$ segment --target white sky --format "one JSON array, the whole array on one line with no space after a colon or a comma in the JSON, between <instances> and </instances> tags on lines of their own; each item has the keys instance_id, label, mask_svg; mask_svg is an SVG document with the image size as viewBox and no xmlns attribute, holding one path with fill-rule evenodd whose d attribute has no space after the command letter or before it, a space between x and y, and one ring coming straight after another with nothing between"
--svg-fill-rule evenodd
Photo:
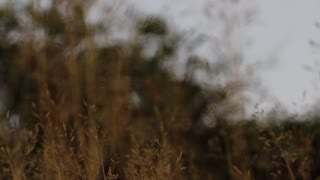
<instances>
[{"instance_id":1,"label":"white sky","mask_svg":"<svg viewBox=\"0 0 320 180\"><path fill-rule=\"evenodd\" d=\"M320 20L320 2L316 0L264 0L259 3L260 9L259 14L260 24L252 30L255 41L255 48L248 52L252 54L253 60L261 58L260 52L266 56L273 51L277 51L279 61L277 66L270 70L261 73L261 79L263 84L268 87L274 96L278 98L282 104L293 107L291 103L296 102L299 109L305 107L306 104L312 104L316 97L320 97L317 93L318 89L313 86L320 83L316 81L318 74L309 72L302 68L302 65L308 65L313 66L320 59L320 47L317 51L308 44L309 39L320 40L320 29L316 29L315 22ZM307 93L305 102L303 102L303 93L305 90Z\"/></svg>"},{"instance_id":2,"label":"white sky","mask_svg":"<svg viewBox=\"0 0 320 180\"><path fill-rule=\"evenodd\" d=\"M302 65L307 65L314 67L320 59L320 48L317 50L309 45L309 39L320 41L320 29L315 28L315 22L320 20L320 1L316 0L255 0L247 1L246 6L253 7L257 10L256 19L250 26L245 29L245 33L252 41L251 45L245 48L245 55L247 63L255 63L261 67L256 69L260 78L262 85L268 88L271 95L278 99L280 103L289 108L290 112L303 111L319 97L318 91L320 86L320 79L318 79L316 72L309 72L304 69ZM175 1L165 0L160 1L152 0L130 0L131 3L138 7L138 9L144 12L154 14L161 14L169 18L179 27L186 30L191 29L208 34L214 34L214 29L215 23L204 15L205 9L214 1L206 0L173 0ZM305 98L302 97L304 92L306 92Z\"/></svg>"}]
</instances>

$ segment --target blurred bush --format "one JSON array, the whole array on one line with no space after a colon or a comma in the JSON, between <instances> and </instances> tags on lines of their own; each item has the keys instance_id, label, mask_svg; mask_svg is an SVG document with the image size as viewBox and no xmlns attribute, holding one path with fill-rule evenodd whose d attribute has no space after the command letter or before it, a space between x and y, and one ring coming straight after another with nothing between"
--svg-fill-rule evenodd
<instances>
[{"instance_id":1,"label":"blurred bush","mask_svg":"<svg viewBox=\"0 0 320 180\"><path fill-rule=\"evenodd\" d=\"M190 57L186 67L187 71L184 76L179 78L172 69L165 68L167 64L174 64L181 41L181 34L172 31L160 17L143 17L136 21L136 29L132 29L135 39L122 42L108 42L102 46L97 45L97 35L102 32L101 25L89 25L86 18L90 4L79 1L67 1L61 4L56 1L49 9L39 10L30 5L25 7L22 12L17 12L13 6L1 7L0 12L0 81L5 94L1 100L4 105L0 128L0 175L2 179L269 179L292 178L313 179L319 175L319 121L284 121L279 125L271 124L261 128L258 118L227 121L235 109L230 100L231 94L242 89L230 90L231 86L207 88L193 80L194 71L198 70L211 72L214 67L196 57ZM157 42L156 51L146 56L146 39ZM108 38L109 34L106 29L104 36Z\"/></svg>"}]
</instances>

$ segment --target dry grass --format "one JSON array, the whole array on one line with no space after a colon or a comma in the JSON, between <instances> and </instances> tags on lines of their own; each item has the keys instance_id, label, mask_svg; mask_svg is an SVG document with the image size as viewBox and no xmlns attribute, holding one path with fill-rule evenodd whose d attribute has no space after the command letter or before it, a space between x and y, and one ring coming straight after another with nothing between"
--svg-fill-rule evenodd
<instances>
[{"instance_id":1,"label":"dry grass","mask_svg":"<svg viewBox=\"0 0 320 180\"><path fill-rule=\"evenodd\" d=\"M174 59L177 42L166 41L177 38L164 27L157 32L157 27L166 24L153 17L146 22L156 24L156 31L148 27L142 28L134 40L124 43L108 44L102 48L95 45L95 35L101 31L100 27L89 26L85 21L85 15L89 3L84 4L79 1L66 1L66 7L62 7L54 1L52 9L42 13L30 7L25 10L29 21L23 21L16 18L10 8L0 9L0 22L9 27L3 33L0 28L0 35L6 36L15 29L21 37L18 42L0 41L0 58L12 60L6 61L1 59L1 65L6 65L7 69L1 68L1 79L6 85L5 107L12 113L4 113L0 120L0 179L26 179L172 179L259 179L270 178L313 179L319 175L318 171L320 157L317 131L319 124L315 123L310 126L289 121L280 125L259 126L256 120L247 120L228 123L229 112L234 110L225 109L229 103L228 87L209 90L204 94L201 87L196 85L189 79L179 80L162 67L165 61ZM161 48L151 60L143 57L143 43L138 39L144 36L149 37L156 36L165 41L159 43ZM214 112L207 117L216 121L214 127L206 127L198 121L211 101L220 102L224 113L218 116ZM140 95L141 103L138 108L131 100L133 91ZM12 115L19 115L21 121L19 127L9 122ZM44 31L47 36L39 38L39 32ZM60 8L68 8L63 13ZM238 90L233 87L232 94Z\"/></svg>"}]
</instances>

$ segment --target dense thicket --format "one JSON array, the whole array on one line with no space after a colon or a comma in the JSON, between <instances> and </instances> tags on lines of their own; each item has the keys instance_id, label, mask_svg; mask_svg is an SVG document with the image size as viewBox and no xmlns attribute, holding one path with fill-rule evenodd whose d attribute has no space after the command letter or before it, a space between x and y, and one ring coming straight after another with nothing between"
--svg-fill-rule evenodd
<instances>
[{"instance_id":1,"label":"dense thicket","mask_svg":"<svg viewBox=\"0 0 320 180\"><path fill-rule=\"evenodd\" d=\"M2 91L1 102L3 103L0 130L0 178L5 179L273 179L313 179L319 176L320 159L319 148L320 125L316 118L301 122L289 119L278 122L276 118L270 120L261 113L257 113L252 119L239 119L235 121L228 121L230 115L241 108L236 108L229 102L230 94L229 86L205 87L194 81L193 76L195 70L211 71L215 70L195 56L186 60L186 73L181 77L176 76L173 68L167 68L169 64L174 64L179 46L183 37L169 28L164 20L158 17L144 17L137 20L132 30L134 38L130 40L117 42L112 41L97 45L101 33L108 38L108 29L100 25L89 25L85 18L89 5L75 1L67 1L62 5L53 3L49 9L41 10L28 6L17 12L13 6L0 8L0 82ZM145 41L154 41L158 44L156 51L147 56L148 45Z\"/></svg>"}]
</instances>

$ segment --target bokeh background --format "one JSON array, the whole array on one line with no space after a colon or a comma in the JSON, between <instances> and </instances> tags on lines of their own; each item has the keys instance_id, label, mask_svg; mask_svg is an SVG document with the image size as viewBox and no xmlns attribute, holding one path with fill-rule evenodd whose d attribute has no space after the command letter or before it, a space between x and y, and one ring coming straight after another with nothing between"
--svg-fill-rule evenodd
<instances>
[{"instance_id":1,"label":"bokeh background","mask_svg":"<svg viewBox=\"0 0 320 180\"><path fill-rule=\"evenodd\" d=\"M314 179L319 178L320 156L318 98L318 84L319 72L317 60L319 53L319 24L317 20L317 1L241 1L237 0L215 1L119 1L37 0L25 1L1 1L0 16L0 173L1 179Z\"/></svg>"}]
</instances>

